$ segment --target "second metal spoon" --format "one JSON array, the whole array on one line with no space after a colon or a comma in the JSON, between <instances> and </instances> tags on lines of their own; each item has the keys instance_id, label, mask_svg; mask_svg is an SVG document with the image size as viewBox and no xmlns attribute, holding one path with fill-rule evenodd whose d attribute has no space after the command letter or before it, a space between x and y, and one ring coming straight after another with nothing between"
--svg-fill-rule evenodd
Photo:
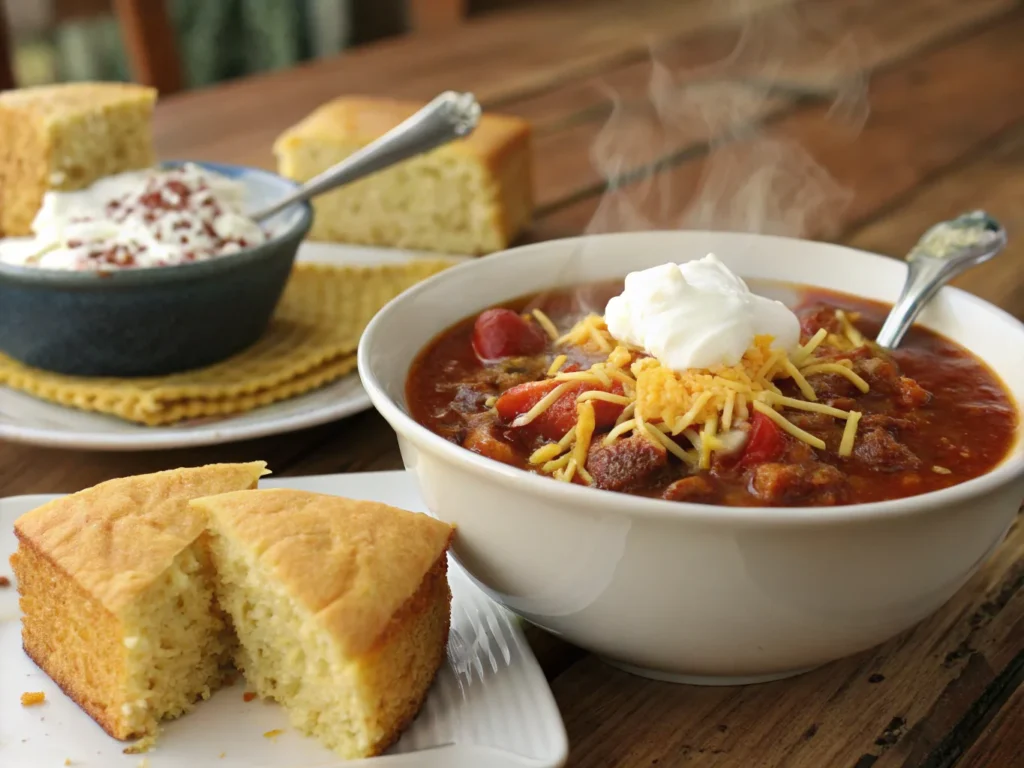
<instances>
[{"instance_id":1,"label":"second metal spoon","mask_svg":"<svg viewBox=\"0 0 1024 768\"><path fill-rule=\"evenodd\" d=\"M459 138L469 135L477 125L481 114L481 108L473 94L447 91L443 93L393 129L325 171L304 183L292 193L270 205L249 215L254 221L261 221L300 201L304 201L377 172L397 163L426 152Z\"/></svg>"},{"instance_id":2,"label":"second metal spoon","mask_svg":"<svg viewBox=\"0 0 1024 768\"><path fill-rule=\"evenodd\" d=\"M1007 235L1001 224L984 211L975 211L935 225L925 233L907 256L908 273L901 293L877 336L876 343L885 348L896 348L922 309L945 283L968 269L991 259L1007 245Z\"/></svg>"}]
</instances>

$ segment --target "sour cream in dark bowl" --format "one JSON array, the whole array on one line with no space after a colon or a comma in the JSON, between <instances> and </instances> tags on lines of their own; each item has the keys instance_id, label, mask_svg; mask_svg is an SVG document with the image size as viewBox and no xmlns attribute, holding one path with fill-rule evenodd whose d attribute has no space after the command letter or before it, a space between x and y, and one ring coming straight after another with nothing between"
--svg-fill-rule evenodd
<instances>
[{"instance_id":1,"label":"sour cream in dark bowl","mask_svg":"<svg viewBox=\"0 0 1024 768\"><path fill-rule=\"evenodd\" d=\"M169 163L157 168L108 177L79 192L48 194L34 223L34 237L0 241L0 351L27 365L70 375L127 377L163 375L208 365L231 356L255 342L264 331L285 286L299 245L311 225L312 211L308 205L295 205L262 225L245 215L292 191L293 182L259 169L206 163Z\"/></svg>"}]
</instances>

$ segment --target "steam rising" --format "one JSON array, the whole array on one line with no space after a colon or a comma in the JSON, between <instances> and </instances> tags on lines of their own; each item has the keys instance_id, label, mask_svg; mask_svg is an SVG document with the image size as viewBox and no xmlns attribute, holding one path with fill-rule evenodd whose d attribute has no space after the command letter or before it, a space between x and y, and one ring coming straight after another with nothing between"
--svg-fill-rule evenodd
<instances>
[{"instance_id":1,"label":"steam rising","mask_svg":"<svg viewBox=\"0 0 1024 768\"><path fill-rule=\"evenodd\" d=\"M830 234L850 196L798 142L766 124L800 100L821 99L833 120L847 126L852 140L867 117L864 78L843 74L858 71L856 63L866 44L841 31L843 20L824 15L812 5L757 12L756 0L737 1L742 19L737 45L726 57L695 70L673 72L654 49L647 98L640 103L629 102L612 92L613 112L592 149L592 160L608 186L587 233L658 229L706 229L754 232L802 237Z\"/></svg>"}]
</instances>

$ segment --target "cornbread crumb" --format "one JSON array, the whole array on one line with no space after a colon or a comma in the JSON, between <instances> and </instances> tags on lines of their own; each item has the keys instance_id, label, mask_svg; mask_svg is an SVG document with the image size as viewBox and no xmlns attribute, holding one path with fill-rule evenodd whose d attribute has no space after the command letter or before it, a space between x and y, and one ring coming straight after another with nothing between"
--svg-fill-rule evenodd
<instances>
[{"instance_id":1,"label":"cornbread crumb","mask_svg":"<svg viewBox=\"0 0 1024 768\"><path fill-rule=\"evenodd\" d=\"M153 166L155 159L152 143L151 119L157 91L142 86L120 83L90 83L82 82L12 90L0 94L0 188L4 193L0 200L0 233L9 236L28 235L45 193L50 190L70 191L85 188L102 176Z\"/></svg>"},{"instance_id":2,"label":"cornbread crumb","mask_svg":"<svg viewBox=\"0 0 1024 768\"><path fill-rule=\"evenodd\" d=\"M69 766L72 765L72 762L70 758L65 758L64 763L65 766Z\"/></svg>"},{"instance_id":3,"label":"cornbread crumb","mask_svg":"<svg viewBox=\"0 0 1024 768\"><path fill-rule=\"evenodd\" d=\"M155 745L157 738L157 732L146 735L122 750L123 754L143 754L148 752Z\"/></svg>"},{"instance_id":4,"label":"cornbread crumb","mask_svg":"<svg viewBox=\"0 0 1024 768\"><path fill-rule=\"evenodd\" d=\"M269 731L268 731L263 734L264 738L275 739L284 732L282 729L274 729Z\"/></svg>"},{"instance_id":5,"label":"cornbread crumb","mask_svg":"<svg viewBox=\"0 0 1024 768\"><path fill-rule=\"evenodd\" d=\"M21 705L25 707L35 706L43 704L45 701L45 692L23 692L20 698Z\"/></svg>"},{"instance_id":6,"label":"cornbread crumb","mask_svg":"<svg viewBox=\"0 0 1024 768\"><path fill-rule=\"evenodd\" d=\"M226 756L226 752L221 752L218 757L220 758L218 759L224 759Z\"/></svg>"},{"instance_id":7,"label":"cornbread crumb","mask_svg":"<svg viewBox=\"0 0 1024 768\"><path fill-rule=\"evenodd\" d=\"M243 701L247 703L252 701L257 698L256 694L252 692L245 692L243 695Z\"/></svg>"},{"instance_id":8,"label":"cornbread crumb","mask_svg":"<svg viewBox=\"0 0 1024 768\"><path fill-rule=\"evenodd\" d=\"M5 576L0 576L0 588L5 588L10 586L11 582L9 578Z\"/></svg>"},{"instance_id":9,"label":"cornbread crumb","mask_svg":"<svg viewBox=\"0 0 1024 768\"><path fill-rule=\"evenodd\" d=\"M377 755L393 743L419 710L446 652L451 612L446 553L453 527L425 515L407 512L383 504L291 490L277 489L229 493L192 502L206 513L212 558L217 572L217 601L230 617L240 643L234 661L259 696L282 703L294 728L319 740L342 757L352 759Z\"/></svg>"},{"instance_id":10,"label":"cornbread crumb","mask_svg":"<svg viewBox=\"0 0 1024 768\"><path fill-rule=\"evenodd\" d=\"M471 135L313 199L315 218L310 234L311 239L467 254L482 254L506 248L514 237L528 225L533 209L529 123L522 118L485 113ZM304 182L380 137L417 111L423 104L379 98L342 97L323 105L277 139L274 148L280 174Z\"/></svg>"}]
</instances>

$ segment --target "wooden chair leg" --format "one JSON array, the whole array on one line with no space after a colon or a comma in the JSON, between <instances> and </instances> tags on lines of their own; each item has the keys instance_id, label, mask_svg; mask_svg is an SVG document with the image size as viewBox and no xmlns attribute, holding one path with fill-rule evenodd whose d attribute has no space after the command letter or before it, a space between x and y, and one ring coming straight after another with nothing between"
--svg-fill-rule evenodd
<instances>
[{"instance_id":1,"label":"wooden chair leg","mask_svg":"<svg viewBox=\"0 0 1024 768\"><path fill-rule=\"evenodd\" d=\"M7 90L15 87L15 81L13 69L13 45L9 36L10 32L5 9L2 2L0 2L0 90Z\"/></svg>"},{"instance_id":2,"label":"wooden chair leg","mask_svg":"<svg viewBox=\"0 0 1024 768\"><path fill-rule=\"evenodd\" d=\"M466 15L467 9L467 0L407 0L407 15L410 31L416 33L428 33L441 31L455 27L462 23Z\"/></svg>"},{"instance_id":3,"label":"wooden chair leg","mask_svg":"<svg viewBox=\"0 0 1024 768\"><path fill-rule=\"evenodd\" d=\"M134 79L141 83L155 88L164 96L180 91L183 86L182 68L177 46L175 32L170 20L165 0L114 0L114 6L119 23Z\"/></svg>"}]
</instances>

